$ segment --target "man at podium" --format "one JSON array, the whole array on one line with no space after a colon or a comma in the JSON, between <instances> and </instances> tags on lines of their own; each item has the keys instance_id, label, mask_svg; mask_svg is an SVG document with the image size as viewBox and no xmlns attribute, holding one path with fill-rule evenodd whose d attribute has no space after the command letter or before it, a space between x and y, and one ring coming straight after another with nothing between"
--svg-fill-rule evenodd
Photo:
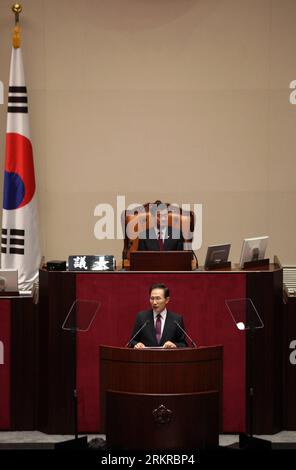
<instances>
[{"instance_id":1,"label":"man at podium","mask_svg":"<svg viewBox=\"0 0 296 470\"><path fill-rule=\"evenodd\" d=\"M152 205L151 210L152 219L152 224L149 229L140 233L139 238L138 251L182 251L183 249L184 240L181 231L181 227L174 228L168 224L168 212L166 204L162 204L160 201L156 201L156 203Z\"/></svg>"},{"instance_id":2,"label":"man at podium","mask_svg":"<svg viewBox=\"0 0 296 470\"><path fill-rule=\"evenodd\" d=\"M170 293L168 288L163 284L155 284L149 288L151 309L146 311L138 312L133 331L128 346L138 349L149 347L157 347L168 348L187 347L185 336L184 325L182 316L174 313L167 310L166 306L170 299Z\"/></svg>"}]
</instances>

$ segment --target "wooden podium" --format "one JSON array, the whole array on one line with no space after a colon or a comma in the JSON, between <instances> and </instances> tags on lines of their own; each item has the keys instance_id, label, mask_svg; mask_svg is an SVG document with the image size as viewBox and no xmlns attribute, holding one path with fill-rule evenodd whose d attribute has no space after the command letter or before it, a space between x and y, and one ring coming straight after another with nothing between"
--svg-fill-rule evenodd
<instances>
[{"instance_id":1,"label":"wooden podium","mask_svg":"<svg viewBox=\"0 0 296 470\"><path fill-rule=\"evenodd\" d=\"M162 349L146 349L140 350L100 346L100 400L103 426L105 426L108 447L119 449L179 449L186 449L214 447L218 445L218 437L221 424L222 359L223 350L222 345L198 349L182 348L170 350Z\"/></svg>"},{"instance_id":2,"label":"wooden podium","mask_svg":"<svg viewBox=\"0 0 296 470\"><path fill-rule=\"evenodd\" d=\"M134 251L130 253L130 270L133 271L190 271L192 270L192 251Z\"/></svg>"}]
</instances>

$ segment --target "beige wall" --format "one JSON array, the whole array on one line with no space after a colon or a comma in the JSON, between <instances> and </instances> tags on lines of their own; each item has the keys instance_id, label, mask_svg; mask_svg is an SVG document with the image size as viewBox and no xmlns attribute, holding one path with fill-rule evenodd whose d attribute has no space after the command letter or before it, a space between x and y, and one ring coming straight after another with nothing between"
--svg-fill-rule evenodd
<instances>
[{"instance_id":1,"label":"beige wall","mask_svg":"<svg viewBox=\"0 0 296 470\"><path fill-rule=\"evenodd\" d=\"M230 259L237 263L244 236L270 235L268 255L278 254L283 263L296 263L296 220L295 143L296 107L289 103L289 83L296 78L296 0L22 0L22 46L30 106L30 116L39 198L42 250L47 259L64 259L70 254L112 253L121 258L122 240L96 240L93 232L95 223L94 210L98 203L116 203L116 195L125 195L127 203L153 201L158 198L170 202L203 204L203 246L197 253L202 264L207 245L223 242L232 242ZM10 9L12 0L0 0L0 77L7 91L13 17ZM1 174L3 169L6 116L6 106L0 106L0 130Z\"/></svg>"}]
</instances>

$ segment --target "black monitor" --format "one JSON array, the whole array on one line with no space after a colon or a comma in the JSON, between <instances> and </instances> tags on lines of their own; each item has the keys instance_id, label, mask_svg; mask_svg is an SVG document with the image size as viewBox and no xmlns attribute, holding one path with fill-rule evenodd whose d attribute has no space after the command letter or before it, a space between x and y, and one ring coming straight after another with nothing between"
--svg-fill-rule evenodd
<instances>
[{"instance_id":1,"label":"black monitor","mask_svg":"<svg viewBox=\"0 0 296 470\"><path fill-rule=\"evenodd\" d=\"M227 263L231 245L229 244L224 244L222 245L213 245L208 247L205 262L205 269L209 268L220 267L221 265L225 265L225 263Z\"/></svg>"}]
</instances>

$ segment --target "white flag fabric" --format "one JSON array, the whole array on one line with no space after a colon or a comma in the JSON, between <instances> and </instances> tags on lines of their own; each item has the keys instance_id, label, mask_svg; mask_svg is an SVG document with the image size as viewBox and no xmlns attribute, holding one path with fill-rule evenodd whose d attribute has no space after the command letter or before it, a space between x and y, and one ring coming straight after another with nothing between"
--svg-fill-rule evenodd
<instances>
[{"instance_id":1,"label":"white flag fabric","mask_svg":"<svg viewBox=\"0 0 296 470\"><path fill-rule=\"evenodd\" d=\"M39 242L35 176L34 170L33 153L30 138L27 92L25 84L24 73L21 49L13 47L11 57L9 87L5 162L4 179L2 224L1 255L1 269L18 269L19 290L30 290L38 277L38 272L41 258Z\"/></svg>"}]
</instances>

